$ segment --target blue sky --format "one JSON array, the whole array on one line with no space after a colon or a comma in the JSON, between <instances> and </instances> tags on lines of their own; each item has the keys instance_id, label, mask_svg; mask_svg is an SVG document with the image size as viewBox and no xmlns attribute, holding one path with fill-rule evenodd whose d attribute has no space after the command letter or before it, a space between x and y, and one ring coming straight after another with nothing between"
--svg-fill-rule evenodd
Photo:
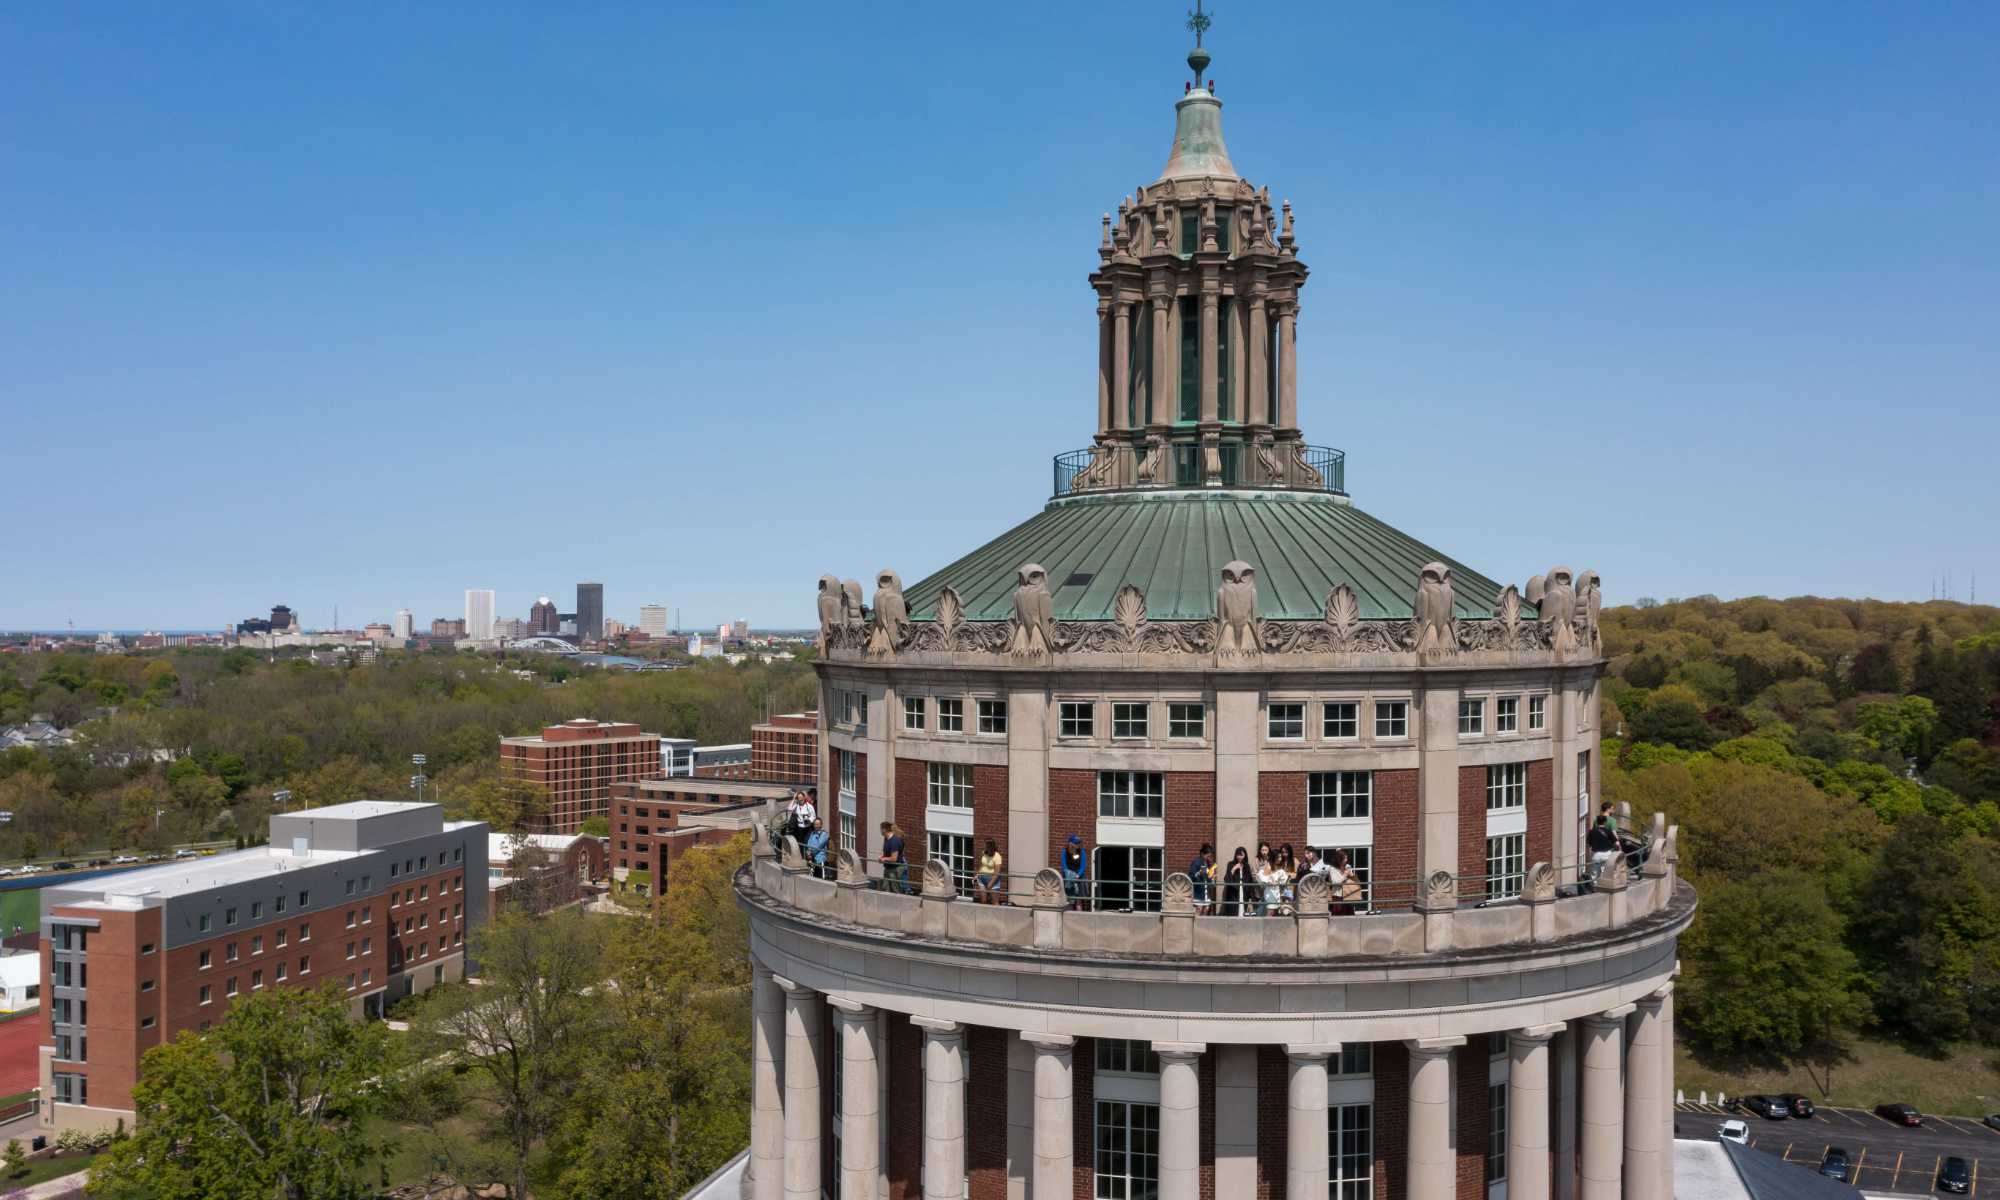
<instances>
[{"instance_id":1,"label":"blue sky","mask_svg":"<svg viewBox=\"0 0 2000 1200\"><path fill-rule=\"evenodd\" d=\"M1076 5L22 4L0 10L0 412L5 431L0 627L212 627L287 602L314 624L459 614L465 587L494 587L503 616L597 578L613 617L662 600L696 623L806 624L817 576L922 575L1031 514L1046 498L1050 453L1086 444L1093 419L1097 216L1161 169L1186 68L1183 3ZM1925 599L1938 568L2000 584L1994 456L2000 440L1999 6L1948 2L1894 8L1818 3L1222 5L1209 39L1236 167L1295 204L1310 279L1301 316L1300 410L1310 440L1346 448L1356 503L1490 575L1520 580L1558 561L1600 570L1608 597L1806 593Z\"/></svg>"}]
</instances>

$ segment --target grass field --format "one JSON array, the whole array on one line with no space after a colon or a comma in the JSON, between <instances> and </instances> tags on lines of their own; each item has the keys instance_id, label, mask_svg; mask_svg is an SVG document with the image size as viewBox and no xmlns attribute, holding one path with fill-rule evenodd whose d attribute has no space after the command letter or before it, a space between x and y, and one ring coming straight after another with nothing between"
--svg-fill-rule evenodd
<instances>
[{"instance_id":1,"label":"grass field","mask_svg":"<svg viewBox=\"0 0 2000 1200\"><path fill-rule=\"evenodd\" d=\"M1675 1086L1693 1100L1704 1089L1713 1097L1718 1090L1732 1096L1761 1092L1798 1092L1820 1103L1867 1108L1886 1102L1907 1102L1926 1113L1973 1116L2000 1111L2000 1048L1962 1045L1940 1059L1923 1057L1892 1043L1856 1040L1852 1060L1833 1068L1831 1096L1823 1095L1815 1079L1802 1067L1791 1070L1732 1069L1699 1063L1685 1045L1677 1045Z\"/></svg>"},{"instance_id":2,"label":"grass field","mask_svg":"<svg viewBox=\"0 0 2000 1200\"><path fill-rule=\"evenodd\" d=\"M64 1176L89 1168L99 1156L95 1154L72 1156L46 1157L29 1161L22 1172L0 1179L0 1186L10 1191Z\"/></svg>"},{"instance_id":3,"label":"grass field","mask_svg":"<svg viewBox=\"0 0 2000 1200\"><path fill-rule=\"evenodd\" d=\"M13 935L18 924L22 933L39 932L39 889L24 888L0 892L0 935Z\"/></svg>"}]
</instances>

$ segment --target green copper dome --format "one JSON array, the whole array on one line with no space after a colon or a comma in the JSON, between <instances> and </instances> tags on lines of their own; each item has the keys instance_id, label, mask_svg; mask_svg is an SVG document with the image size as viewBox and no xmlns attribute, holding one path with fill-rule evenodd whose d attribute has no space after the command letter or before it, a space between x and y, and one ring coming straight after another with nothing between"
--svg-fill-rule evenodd
<instances>
[{"instance_id":1,"label":"green copper dome","mask_svg":"<svg viewBox=\"0 0 2000 1200\"><path fill-rule=\"evenodd\" d=\"M1256 568L1259 617L1270 619L1316 619L1323 616L1326 596L1339 583L1353 588L1361 618L1411 618L1420 570L1427 562L1443 562L1453 570L1454 610L1460 618L1490 618L1501 585L1363 512L1341 497L1318 493L1218 489L1069 496L1053 502L1042 512L906 589L913 619L931 619L942 587L954 587L970 621L1011 618L1018 569L1030 561L1045 567L1057 620L1109 620L1115 595L1128 582L1144 590L1148 616L1154 620L1212 619L1223 565L1239 559Z\"/></svg>"}]
</instances>

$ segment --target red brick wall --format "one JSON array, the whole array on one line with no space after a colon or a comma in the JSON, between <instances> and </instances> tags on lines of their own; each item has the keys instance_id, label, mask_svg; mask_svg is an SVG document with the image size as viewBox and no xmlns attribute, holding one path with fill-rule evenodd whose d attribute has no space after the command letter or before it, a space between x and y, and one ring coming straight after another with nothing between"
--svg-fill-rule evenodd
<instances>
[{"instance_id":1,"label":"red brick wall","mask_svg":"<svg viewBox=\"0 0 2000 1200\"><path fill-rule=\"evenodd\" d=\"M1302 772L1261 772L1258 779L1258 839L1271 842L1274 849L1289 841L1299 852L1306 843L1306 774ZM1235 847L1219 848L1219 861L1226 863ZM1247 847L1254 860L1257 847L1253 844Z\"/></svg>"},{"instance_id":2,"label":"red brick wall","mask_svg":"<svg viewBox=\"0 0 2000 1200\"><path fill-rule=\"evenodd\" d=\"M969 1026L965 1035L971 1070L967 1117L967 1164L969 1179L968 1200L1007 1200L1008 1090L1009 1074L1007 1031L986 1026Z\"/></svg>"},{"instance_id":3,"label":"red brick wall","mask_svg":"<svg viewBox=\"0 0 2000 1200\"><path fill-rule=\"evenodd\" d=\"M1415 769L1374 771L1372 780L1373 834L1371 885L1374 900L1378 905L1411 903L1417 895L1419 817L1418 812L1418 773Z\"/></svg>"},{"instance_id":4,"label":"red brick wall","mask_svg":"<svg viewBox=\"0 0 2000 1200\"><path fill-rule=\"evenodd\" d=\"M1485 804L1486 770L1485 766L1461 766L1458 771L1458 869L1463 876L1482 877L1485 870L1485 833L1486 827Z\"/></svg>"},{"instance_id":5,"label":"red brick wall","mask_svg":"<svg viewBox=\"0 0 2000 1200\"><path fill-rule=\"evenodd\" d=\"M867 754L856 752L855 820L857 852L863 860L864 874L868 865L866 849L869 844L870 818L867 787L868 771ZM837 787L831 792L822 792L821 797L832 796L831 806L833 819L828 824L832 845L837 849L839 845L838 812L839 803ZM827 809L826 803L822 798L821 809L823 815Z\"/></svg>"},{"instance_id":6,"label":"red brick wall","mask_svg":"<svg viewBox=\"0 0 2000 1200\"><path fill-rule=\"evenodd\" d=\"M1375 1196L1385 1200L1407 1200L1408 1051L1401 1041L1376 1041L1372 1046Z\"/></svg>"},{"instance_id":7,"label":"red brick wall","mask_svg":"<svg viewBox=\"0 0 2000 1200\"><path fill-rule=\"evenodd\" d=\"M886 1171L889 1200L921 1200L919 1179L922 1154L923 1101L922 1034L903 1014L889 1014L888 1060Z\"/></svg>"},{"instance_id":8,"label":"red brick wall","mask_svg":"<svg viewBox=\"0 0 2000 1200\"><path fill-rule=\"evenodd\" d=\"M1200 1115L1198 1187L1201 1200L1216 1200L1215 1172L1217 1052L1212 1048L1203 1054L1199 1062Z\"/></svg>"},{"instance_id":9,"label":"red brick wall","mask_svg":"<svg viewBox=\"0 0 2000 1200\"><path fill-rule=\"evenodd\" d=\"M821 1167L823 1181L837 1179L839 1167L832 1130L832 1122L835 1104L833 1063L841 1051L834 1009L822 1000L819 1006L821 1015L820 1093Z\"/></svg>"},{"instance_id":10,"label":"red brick wall","mask_svg":"<svg viewBox=\"0 0 2000 1200\"><path fill-rule=\"evenodd\" d=\"M1487 1037L1473 1034L1455 1053L1457 1104L1457 1197L1461 1200L1485 1200L1485 1160L1490 1120L1488 1097L1489 1051Z\"/></svg>"},{"instance_id":11,"label":"red brick wall","mask_svg":"<svg viewBox=\"0 0 2000 1200\"><path fill-rule=\"evenodd\" d=\"M900 757L896 760L895 809L893 817L886 816L877 820L893 820L903 829L906 840L906 855L911 866L911 883L913 888L920 885L920 876L917 868L927 857L926 815L927 801L927 773L925 761Z\"/></svg>"},{"instance_id":12,"label":"red brick wall","mask_svg":"<svg viewBox=\"0 0 2000 1200\"><path fill-rule=\"evenodd\" d=\"M1167 772L1165 779L1165 868L1166 873L1185 872L1203 844L1213 842L1216 825L1215 779L1212 772Z\"/></svg>"},{"instance_id":13,"label":"red brick wall","mask_svg":"<svg viewBox=\"0 0 2000 1200\"><path fill-rule=\"evenodd\" d=\"M1554 862L1555 852L1553 842L1555 807L1553 788L1553 762L1550 758L1529 761L1527 780L1527 806L1526 865L1531 866L1538 862Z\"/></svg>"},{"instance_id":14,"label":"red brick wall","mask_svg":"<svg viewBox=\"0 0 2000 1200\"><path fill-rule=\"evenodd\" d=\"M1289 1062L1282 1047L1268 1044L1258 1046L1257 1073L1258 1090L1257 1109L1257 1200L1285 1200L1288 1156L1289 1108Z\"/></svg>"},{"instance_id":15,"label":"red brick wall","mask_svg":"<svg viewBox=\"0 0 2000 1200\"><path fill-rule=\"evenodd\" d=\"M1007 766L974 765L974 863L985 851L985 842L989 837L995 841L1007 864L1005 870L1012 871L1014 867L1009 844L1009 779Z\"/></svg>"},{"instance_id":16,"label":"red brick wall","mask_svg":"<svg viewBox=\"0 0 2000 1200\"><path fill-rule=\"evenodd\" d=\"M1083 836L1088 849L1093 840L1096 818L1096 776L1094 771L1077 769L1050 769L1048 773L1049 863L1059 867L1062 852L1068 837L1072 834Z\"/></svg>"},{"instance_id":17,"label":"red brick wall","mask_svg":"<svg viewBox=\"0 0 2000 1200\"><path fill-rule=\"evenodd\" d=\"M1078 1037L1072 1049L1073 1200L1094 1200L1094 1043L1093 1039ZM1089 772L1066 772L1072 774L1089 774Z\"/></svg>"}]
</instances>

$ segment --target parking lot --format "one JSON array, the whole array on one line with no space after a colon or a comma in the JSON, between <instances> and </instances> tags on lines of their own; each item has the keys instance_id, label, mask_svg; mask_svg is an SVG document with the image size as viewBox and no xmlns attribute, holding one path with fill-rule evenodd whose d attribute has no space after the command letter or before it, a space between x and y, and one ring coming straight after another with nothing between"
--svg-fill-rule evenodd
<instances>
[{"instance_id":1,"label":"parking lot","mask_svg":"<svg viewBox=\"0 0 2000 1200\"><path fill-rule=\"evenodd\" d=\"M1979 1195L1984 1183L1990 1194L2000 1198L2000 1132L1986 1127L1977 1118L1925 1116L1917 1129L1893 1125L1866 1108L1820 1107L1813 1118L1774 1120L1713 1104L1687 1102L1676 1106L1675 1123L1679 1137L1713 1137L1722 1120L1737 1119L1747 1123L1752 1146L1809 1170L1816 1169L1829 1146L1843 1147L1859 1167L1851 1182L1865 1190L1927 1194L1933 1192L1937 1173L1945 1158L1956 1155L1972 1164L1972 1195Z\"/></svg>"}]
</instances>

